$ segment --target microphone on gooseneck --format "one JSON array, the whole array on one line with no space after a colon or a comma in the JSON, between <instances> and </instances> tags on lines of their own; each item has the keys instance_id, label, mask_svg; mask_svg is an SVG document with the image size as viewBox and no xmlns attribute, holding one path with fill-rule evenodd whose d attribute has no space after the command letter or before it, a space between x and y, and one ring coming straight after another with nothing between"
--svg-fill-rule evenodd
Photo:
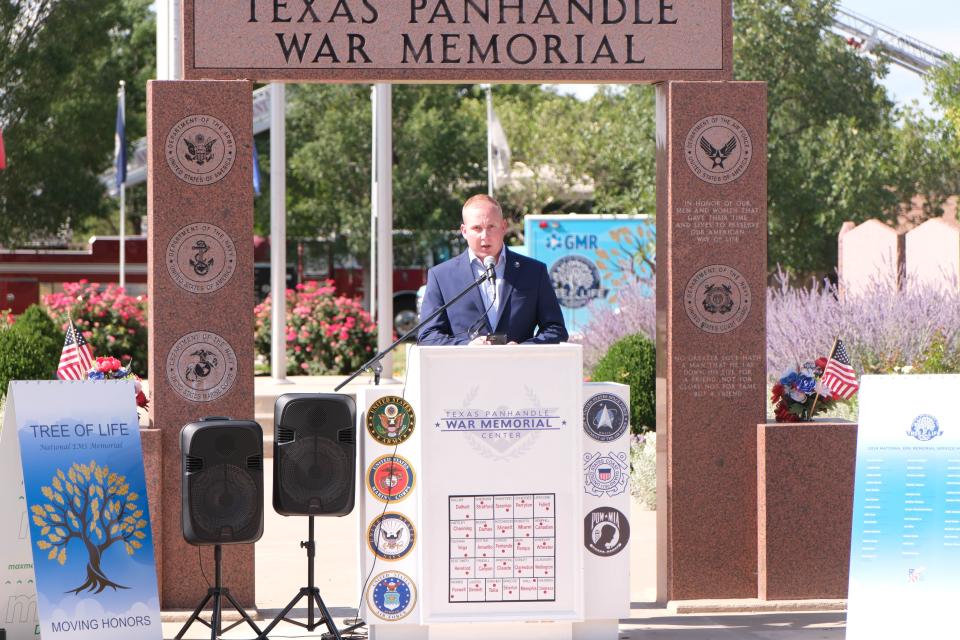
<instances>
[{"instance_id":1,"label":"microphone on gooseneck","mask_svg":"<svg viewBox=\"0 0 960 640\"><path fill-rule=\"evenodd\" d=\"M492 256L488 256L483 259L483 264L486 270L488 278L491 283L495 285L496 283L496 275L495 271L496 259Z\"/></svg>"}]
</instances>

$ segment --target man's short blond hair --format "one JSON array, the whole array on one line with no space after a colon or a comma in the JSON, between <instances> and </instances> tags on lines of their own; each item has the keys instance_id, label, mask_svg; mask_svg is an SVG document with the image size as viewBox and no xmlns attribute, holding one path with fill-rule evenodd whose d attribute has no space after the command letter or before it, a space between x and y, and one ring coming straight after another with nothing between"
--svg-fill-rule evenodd
<instances>
[{"instance_id":1,"label":"man's short blond hair","mask_svg":"<svg viewBox=\"0 0 960 640\"><path fill-rule=\"evenodd\" d=\"M462 213L466 211L470 207L481 204L489 204L494 206L501 217L503 216L502 208L499 202L494 198L486 194L476 194L465 201L465 202L462 208Z\"/></svg>"}]
</instances>

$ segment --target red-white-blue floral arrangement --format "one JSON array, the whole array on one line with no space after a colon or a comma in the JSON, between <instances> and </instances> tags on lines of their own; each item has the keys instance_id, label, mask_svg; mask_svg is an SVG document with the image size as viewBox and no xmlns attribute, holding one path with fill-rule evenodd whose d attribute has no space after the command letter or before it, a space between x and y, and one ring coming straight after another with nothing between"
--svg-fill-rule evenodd
<instances>
[{"instance_id":1,"label":"red-white-blue floral arrangement","mask_svg":"<svg viewBox=\"0 0 960 640\"><path fill-rule=\"evenodd\" d=\"M107 356L108 357L97 357L95 363L89 370L86 377L91 380L131 380L134 382L137 406L143 408L147 408L149 402L143 390L141 380L137 375L132 372L132 367L128 364L125 368L119 359Z\"/></svg>"},{"instance_id":2,"label":"red-white-blue floral arrangement","mask_svg":"<svg viewBox=\"0 0 960 640\"><path fill-rule=\"evenodd\" d=\"M786 370L779 381L773 385L771 398L775 411L776 422L804 422L812 420L815 415L823 412L832 406L836 401L830 388L820 381L827 362L827 357L821 357L813 361L808 361L799 366Z\"/></svg>"}]
</instances>

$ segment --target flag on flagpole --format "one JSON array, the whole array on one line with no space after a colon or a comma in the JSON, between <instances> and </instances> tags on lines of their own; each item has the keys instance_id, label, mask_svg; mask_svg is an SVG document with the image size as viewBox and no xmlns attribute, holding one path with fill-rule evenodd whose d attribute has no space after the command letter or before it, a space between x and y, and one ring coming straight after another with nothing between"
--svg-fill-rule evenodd
<instances>
[{"instance_id":1,"label":"flag on flagpole","mask_svg":"<svg viewBox=\"0 0 960 640\"><path fill-rule=\"evenodd\" d=\"M76 329L71 319L68 327L62 352L56 374L61 380L78 380L85 379L87 372L93 364L93 357L89 347L82 335Z\"/></svg>"},{"instance_id":2,"label":"flag on flagpole","mask_svg":"<svg viewBox=\"0 0 960 640\"><path fill-rule=\"evenodd\" d=\"M261 194L261 173L257 149L255 140L253 140L252 148L253 158L253 187L255 195L258 196Z\"/></svg>"},{"instance_id":3,"label":"flag on flagpole","mask_svg":"<svg viewBox=\"0 0 960 640\"><path fill-rule=\"evenodd\" d=\"M5 149L3 139L3 131L0 127L0 170L6 169L6 160Z\"/></svg>"},{"instance_id":4,"label":"flag on flagpole","mask_svg":"<svg viewBox=\"0 0 960 640\"><path fill-rule=\"evenodd\" d=\"M125 183L127 178L127 158L125 138L125 123L124 92L122 86L118 95L116 122L115 139L115 155L116 186L119 190Z\"/></svg>"},{"instance_id":5,"label":"flag on flagpole","mask_svg":"<svg viewBox=\"0 0 960 640\"><path fill-rule=\"evenodd\" d=\"M491 120L489 124L490 130L490 142L492 150L492 175L495 188L501 185L503 180L509 177L511 172L511 153L504 129L495 111L491 107Z\"/></svg>"},{"instance_id":6,"label":"flag on flagpole","mask_svg":"<svg viewBox=\"0 0 960 640\"><path fill-rule=\"evenodd\" d=\"M834 396L845 400L851 398L859 388L856 375L842 341L838 339L833 352L830 356L821 377L821 382L829 388Z\"/></svg>"}]
</instances>

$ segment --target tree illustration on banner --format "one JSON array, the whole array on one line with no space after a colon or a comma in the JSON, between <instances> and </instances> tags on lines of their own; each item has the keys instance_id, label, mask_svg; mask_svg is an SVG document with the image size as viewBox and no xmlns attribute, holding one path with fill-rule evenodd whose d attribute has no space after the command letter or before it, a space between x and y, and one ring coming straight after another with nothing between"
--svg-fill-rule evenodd
<instances>
[{"instance_id":1,"label":"tree illustration on banner","mask_svg":"<svg viewBox=\"0 0 960 640\"><path fill-rule=\"evenodd\" d=\"M143 509L137 505L138 494L131 492L125 478L92 461L88 464L73 464L66 474L58 468L49 486L42 486L41 492L48 502L43 505L33 505L31 509L33 523L40 528L40 538L36 543L38 548L45 551L49 550L48 559L66 565L69 541L78 540L82 542L87 553L86 582L66 592L78 594L85 590L101 594L106 588L127 589L108 578L102 567L103 553L117 542L123 542L127 554L132 555L142 548L147 523Z\"/></svg>"},{"instance_id":2,"label":"tree illustration on banner","mask_svg":"<svg viewBox=\"0 0 960 640\"><path fill-rule=\"evenodd\" d=\"M651 226L637 225L634 229L626 226L609 230L609 235L618 246L607 249L597 249L596 253L599 259L596 263L603 275L604 279L613 291L647 280L652 282L655 271L655 241Z\"/></svg>"}]
</instances>

